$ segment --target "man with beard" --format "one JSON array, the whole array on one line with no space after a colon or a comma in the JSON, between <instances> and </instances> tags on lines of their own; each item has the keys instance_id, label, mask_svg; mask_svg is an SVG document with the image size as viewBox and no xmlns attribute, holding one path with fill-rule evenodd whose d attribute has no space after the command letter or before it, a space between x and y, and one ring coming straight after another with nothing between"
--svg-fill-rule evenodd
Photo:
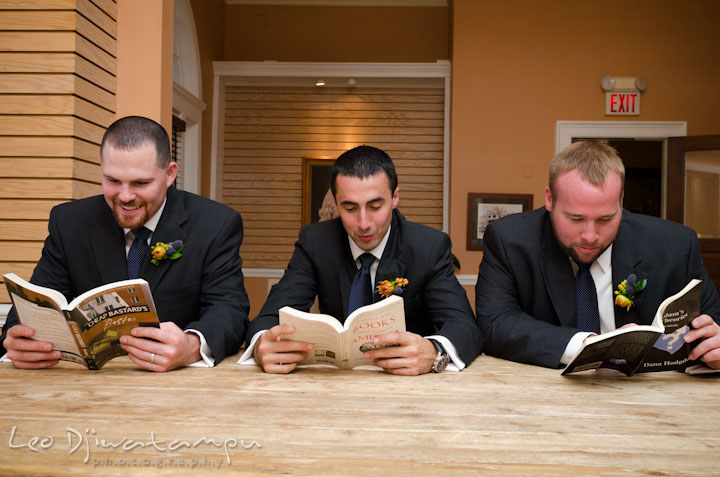
<instances>
[{"instance_id":1,"label":"man with beard","mask_svg":"<svg viewBox=\"0 0 720 477\"><path fill-rule=\"evenodd\" d=\"M619 327L651 323L659 305L665 298L678 292L693 278L703 280L701 314L691 322L693 329L683 338L687 342L698 342L689 359L699 359L710 367L720 370L720 301L702 261L695 232L679 224L629 212L622 208L625 169L615 150L603 141L581 141L573 144L556 155L551 161L548 185L545 190L545 207L520 214L514 214L490 223L483 237L484 253L476 286L476 310L488 354L520 362L552 367L568 364L588 336L611 331ZM636 295L634 305L629 310L614 306L614 288L633 274L637 282L646 279L646 287Z\"/></svg>"},{"instance_id":2,"label":"man with beard","mask_svg":"<svg viewBox=\"0 0 720 477\"><path fill-rule=\"evenodd\" d=\"M161 323L159 328L139 327L132 330L132 336L121 336L121 345L135 364L152 371L167 371L194 363L211 366L238 350L243 341L248 321L249 303L244 287L239 250L242 240L242 219L238 213L216 202L176 189L173 185L177 172L177 163L171 162L169 138L162 126L147 118L132 116L117 120L106 131L101 144L102 195L58 205L50 212L49 231L41 256L30 281L35 284L56 289L70 299L86 291L104 284L139 277L149 282ZM19 368L47 368L58 363L60 352L52 349L51 343L33 340L34 329L18 324L16 312L12 309L3 330L2 343L8 358ZM150 244L182 241L184 247L180 258L151 263Z\"/></svg>"}]
</instances>

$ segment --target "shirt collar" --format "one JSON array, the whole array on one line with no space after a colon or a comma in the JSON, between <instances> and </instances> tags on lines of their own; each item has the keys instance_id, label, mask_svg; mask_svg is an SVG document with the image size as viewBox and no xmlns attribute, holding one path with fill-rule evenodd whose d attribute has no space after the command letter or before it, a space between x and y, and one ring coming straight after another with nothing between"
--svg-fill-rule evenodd
<instances>
[{"instance_id":1,"label":"shirt collar","mask_svg":"<svg viewBox=\"0 0 720 477\"><path fill-rule=\"evenodd\" d=\"M352 239L348 234L349 243L354 262L358 259L358 257L364 253L371 253L377 260L381 259L383 253L390 235L391 225L390 225L385 235L377 247L367 252L359 247Z\"/></svg>"},{"instance_id":2,"label":"shirt collar","mask_svg":"<svg viewBox=\"0 0 720 477\"><path fill-rule=\"evenodd\" d=\"M163 202L163 203L159 209L143 226L150 230L152 234L157 227L167 201L167 196ZM131 229L129 228L123 228L125 236Z\"/></svg>"}]
</instances>

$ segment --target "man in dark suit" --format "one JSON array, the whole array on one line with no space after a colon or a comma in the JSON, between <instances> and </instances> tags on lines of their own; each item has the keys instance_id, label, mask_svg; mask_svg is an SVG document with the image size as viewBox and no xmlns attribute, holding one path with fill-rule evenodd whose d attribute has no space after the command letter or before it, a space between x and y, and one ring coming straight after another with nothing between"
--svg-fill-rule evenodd
<instances>
[{"instance_id":1,"label":"man in dark suit","mask_svg":"<svg viewBox=\"0 0 720 477\"><path fill-rule=\"evenodd\" d=\"M51 210L48 237L30 282L56 289L70 299L94 287L139 275L149 282L161 323L160 328L140 327L132 330L132 336L121 336L121 346L137 365L153 371L165 371L198 362L211 366L239 349L246 331L249 303L244 287L239 248L242 241L242 219L238 213L216 202L179 190L172 186L177 173L177 164L171 161L168 135L160 125L150 119L133 116L117 120L106 131L101 144L102 195L59 205ZM53 351L50 343L32 340L34 329L18 324L16 313L12 309L3 330L2 343L15 367L42 368L56 365L61 352ZM178 240L184 243L181 258L161 260L157 266L150 262L149 244L159 242L169 243ZM140 235L136 246L139 269L133 269L127 257L132 251L136 235Z\"/></svg>"},{"instance_id":2,"label":"man in dark suit","mask_svg":"<svg viewBox=\"0 0 720 477\"><path fill-rule=\"evenodd\" d=\"M701 259L696 233L679 224L622 210L624 166L613 148L603 141L576 142L552 158L548 185L545 191L545 208L505 217L490 224L483 237L484 253L476 287L476 310L489 354L516 361L550 367L568 364L588 336L635 324L651 324L660 302L678 292L694 277L703 280L701 314L691 322L694 329L684 337L686 342L699 341L690 358L700 359L712 368L720 368L720 301ZM614 288L632 274L639 281L647 278L646 287L634 296L634 305L628 310L614 305ZM587 299L576 299L576 283L588 283ZM586 324L587 312L595 315L593 327Z\"/></svg>"},{"instance_id":3,"label":"man in dark suit","mask_svg":"<svg viewBox=\"0 0 720 477\"><path fill-rule=\"evenodd\" d=\"M396 173L390 157L381 150L368 146L359 146L341 155L331 169L331 188L340 217L329 221L308 226L301 230L293 256L281 281L273 287L259 315L251 322L247 337L253 338L241 360L252 358L269 373L289 373L312 349L312 344L290 340L279 340L282 335L292 335L294 329L288 325L278 326L278 309L287 305L307 312L317 295L321 312L344 321L348 314L354 277L362 273L363 266L368 267L370 276L368 291L384 279L405 278L409 281L403 292L407 332L385 334L376 338L376 344L382 345L391 343L399 345L370 351L365 355L389 373L414 375L443 370L449 358L459 370L470 363L481 351L481 336L465 293L453 273L450 241L447 235L431 228L406 221L396 209L399 199ZM369 299L374 302L382 298L375 291Z\"/></svg>"}]
</instances>

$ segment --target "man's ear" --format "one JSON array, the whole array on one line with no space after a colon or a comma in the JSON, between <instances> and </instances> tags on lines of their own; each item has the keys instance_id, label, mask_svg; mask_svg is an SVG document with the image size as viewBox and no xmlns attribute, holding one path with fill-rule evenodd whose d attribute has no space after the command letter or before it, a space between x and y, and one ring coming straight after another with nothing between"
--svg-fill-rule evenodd
<instances>
[{"instance_id":1,"label":"man's ear","mask_svg":"<svg viewBox=\"0 0 720 477\"><path fill-rule=\"evenodd\" d=\"M399 201L399 185L395 190L392 197L392 207L393 209L397 208Z\"/></svg>"},{"instance_id":2,"label":"man's ear","mask_svg":"<svg viewBox=\"0 0 720 477\"><path fill-rule=\"evenodd\" d=\"M167 171L166 182L166 186L169 187L173 184L176 178L178 170L178 166L176 162L172 161L171 161L168 166Z\"/></svg>"},{"instance_id":3,"label":"man's ear","mask_svg":"<svg viewBox=\"0 0 720 477\"><path fill-rule=\"evenodd\" d=\"M552 212L552 194L550 189L549 186L546 186L545 191L545 207L548 212Z\"/></svg>"}]
</instances>

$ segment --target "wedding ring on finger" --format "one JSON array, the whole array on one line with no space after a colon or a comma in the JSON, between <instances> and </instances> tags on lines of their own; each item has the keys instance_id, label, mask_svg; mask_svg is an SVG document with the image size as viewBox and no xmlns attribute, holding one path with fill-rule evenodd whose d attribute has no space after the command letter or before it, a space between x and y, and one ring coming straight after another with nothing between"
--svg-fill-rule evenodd
<instances>
[{"instance_id":1,"label":"wedding ring on finger","mask_svg":"<svg viewBox=\"0 0 720 477\"><path fill-rule=\"evenodd\" d=\"M156 354L155 353L151 353L150 360L151 363L154 363L155 361Z\"/></svg>"}]
</instances>

